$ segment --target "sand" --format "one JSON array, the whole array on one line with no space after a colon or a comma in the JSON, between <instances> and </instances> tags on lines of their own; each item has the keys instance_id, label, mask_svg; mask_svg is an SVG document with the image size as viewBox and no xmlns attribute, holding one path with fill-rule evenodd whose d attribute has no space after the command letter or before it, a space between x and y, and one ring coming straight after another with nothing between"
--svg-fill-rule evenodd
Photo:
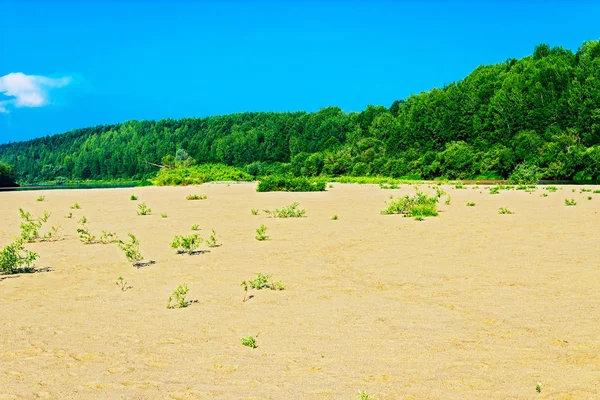
<instances>
[{"instance_id":1,"label":"sand","mask_svg":"<svg viewBox=\"0 0 600 400\"><path fill-rule=\"evenodd\" d=\"M37 266L51 271L0 277L0 399L356 399L360 390L380 399L600 399L600 194L573 192L567 185L555 193L510 191L491 196L484 187L461 190L445 186L452 198L451 205L439 204L440 216L422 221L379 213L389 196L415 192L412 185L385 191L374 185L336 185L322 193L256 193L254 184L210 184L197 187L0 192L0 247L19 234L19 206L39 216L44 210L53 212L47 226L61 224L63 237L56 241L28 244L40 257ZM143 255L156 264L135 269L115 244L83 245L76 236L76 221L84 215L93 234L108 230L124 238L129 231L139 238ZM199 255L177 255L169 246L175 234L189 233L194 222L200 225L199 235L207 238L214 227L221 246ZM254 278L258 272L270 274L285 285L285 291L252 291L253 298L243 304L242 280ZM251 215L250 208L271 209L295 202L307 210L307 219L275 219ZM191 288L187 298L199 301L183 309L166 309L167 298L184 281ZM265 223L270 241L255 241L255 229ZM137 216L136 205L143 200L153 210L150 216ZM255 335L258 348L243 347L240 338ZM133 288L123 292L115 284L121 275ZM208 200L186 201L186 194L207 194ZM498 215L498 207L509 207L515 215ZM564 198L576 198L578 205L567 208ZM536 393L536 382L543 382L542 393ZM79 210L68 209L76 201L83 207ZM129 201L130 194L139 195L139 201ZM40 194L47 196L44 202L35 201ZM71 211L74 219L63 218Z\"/></svg>"}]
</instances>

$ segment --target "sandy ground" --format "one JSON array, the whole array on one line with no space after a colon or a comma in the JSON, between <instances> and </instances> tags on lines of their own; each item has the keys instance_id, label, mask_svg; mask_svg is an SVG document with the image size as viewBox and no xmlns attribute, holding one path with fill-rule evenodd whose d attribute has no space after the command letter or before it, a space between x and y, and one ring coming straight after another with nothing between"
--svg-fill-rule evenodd
<instances>
[{"instance_id":1,"label":"sandy ground","mask_svg":"<svg viewBox=\"0 0 600 400\"><path fill-rule=\"evenodd\" d=\"M379 399L599 399L600 389L600 194L572 192L569 186L542 198L538 192L507 191L491 196L485 188L460 190L445 186L452 197L452 205L440 204L440 216L423 221L379 214L389 196L414 192L411 186L385 191L376 186L336 184L324 193L255 193L255 184L212 184L199 187L76 190L0 193L0 247L19 234L19 206L39 216L45 209L54 213L47 224L62 225L63 240L27 245L41 256L37 266L51 271L0 278L0 399L355 399L361 390ZM132 267L115 244L82 245L75 232L77 219L85 215L94 234L106 229L124 237L130 231L140 238L142 253L157 264L138 269ZM205 238L213 227L222 246L200 255L176 255L169 244L175 234L188 233L195 222ZM254 291L252 299L244 303L240 281L254 277L261 271L284 283L286 291ZM251 215L250 208L269 209L286 205L298 200L309 216L303 219L274 219ZM199 300L186 309L167 310L169 294L183 281L190 287L188 298ZM254 239L256 227L266 224L270 241L260 242ZM153 211L151 216L136 216L136 204L144 200ZM258 349L241 346L241 336L256 335ZM122 275L133 287L123 293L114 283ZM207 201L188 201L184 198L191 193L207 194ZM509 207L515 215L498 215L498 207ZM564 198L576 198L578 205L567 208ZM544 384L541 394L535 391L538 380ZM128 200L131 193L139 196L138 202ZM40 194L47 196L45 202L35 202ZM82 210L68 209L76 201ZM73 211L74 219L63 217Z\"/></svg>"}]
</instances>

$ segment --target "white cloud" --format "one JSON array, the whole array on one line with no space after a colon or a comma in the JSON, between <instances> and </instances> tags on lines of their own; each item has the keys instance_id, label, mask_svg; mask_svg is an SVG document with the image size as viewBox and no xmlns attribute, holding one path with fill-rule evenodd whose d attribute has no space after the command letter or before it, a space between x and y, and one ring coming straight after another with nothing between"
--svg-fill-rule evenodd
<instances>
[{"instance_id":1,"label":"white cloud","mask_svg":"<svg viewBox=\"0 0 600 400\"><path fill-rule=\"evenodd\" d=\"M58 88L68 85L71 81L71 77L55 78L51 78L43 76L31 75L27 75L20 72L16 72L0 77L0 93L10 98L8 100L0 101L0 113L9 113L7 106L11 105L15 107L40 107L49 103L49 89Z\"/></svg>"}]
</instances>

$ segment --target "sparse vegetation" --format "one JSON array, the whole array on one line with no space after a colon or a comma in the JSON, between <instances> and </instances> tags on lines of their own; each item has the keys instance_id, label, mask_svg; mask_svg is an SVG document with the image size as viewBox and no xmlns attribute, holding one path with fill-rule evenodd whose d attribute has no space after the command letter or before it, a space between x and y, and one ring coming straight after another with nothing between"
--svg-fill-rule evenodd
<instances>
[{"instance_id":1,"label":"sparse vegetation","mask_svg":"<svg viewBox=\"0 0 600 400\"><path fill-rule=\"evenodd\" d=\"M257 215L259 214L259 210L257 209L251 209L251 214L253 215Z\"/></svg>"},{"instance_id":2,"label":"sparse vegetation","mask_svg":"<svg viewBox=\"0 0 600 400\"><path fill-rule=\"evenodd\" d=\"M564 201L566 206L575 206L577 203L575 199L565 199Z\"/></svg>"},{"instance_id":3,"label":"sparse vegetation","mask_svg":"<svg viewBox=\"0 0 600 400\"><path fill-rule=\"evenodd\" d=\"M543 386L542 382L537 382L536 386L536 390L538 393L542 393L541 392L543 388Z\"/></svg>"},{"instance_id":4,"label":"sparse vegetation","mask_svg":"<svg viewBox=\"0 0 600 400\"><path fill-rule=\"evenodd\" d=\"M144 258L141 253L139 247L139 242L137 238L132 233L128 233L130 240L129 242L125 242L120 239L117 243L119 247L124 253L128 261L135 266L139 268Z\"/></svg>"},{"instance_id":5,"label":"sparse vegetation","mask_svg":"<svg viewBox=\"0 0 600 400\"><path fill-rule=\"evenodd\" d=\"M257 346L255 338L252 336L246 336L241 338L241 342L244 346L252 348L256 348Z\"/></svg>"},{"instance_id":6,"label":"sparse vegetation","mask_svg":"<svg viewBox=\"0 0 600 400\"><path fill-rule=\"evenodd\" d=\"M173 292L171 296L170 296L168 300L167 309L184 308L190 305L190 303L187 299L187 293L190 291L186 283L182 283Z\"/></svg>"},{"instance_id":7,"label":"sparse vegetation","mask_svg":"<svg viewBox=\"0 0 600 400\"><path fill-rule=\"evenodd\" d=\"M216 235L216 233L214 229L211 229L212 232L208 239L206 239L206 241L207 247L212 248L219 246L217 242Z\"/></svg>"},{"instance_id":8,"label":"sparse vegetation","mask_svg":"<svg viewBox=\"0 0 600 400\"><path fill-rule=\"evenodd\" d=\"M0 252L0 273L6 274L27 273L34 272L35 268L35 261L39 258L38 254L24 248L24 241L22 238L18 238L3 248Z\"/></svg>"},{"instance_id":9,"label":"sparse vegetation","mask_svg":"<svg viewBox=\"0 0 600 400\"><path fill-rule=\"evenodd\" d=\"M252 289L259 290L265 289L276 290L284 290L284 287L281 281L272 282L274 281L268 279L272 276L267 274L258 273L256 278L251 280L241 282L243 287L247 286Z\"/></svg>"},{"instance_id":10,"label":"sparse vegetation","mask_svg":"<svg viewBox=\"0 0 600 400\"><path fill-rule=\"evenodd\" d=\"M195 195L197 194L191 195L191 194L186 197L186 200L203 200L207 199L207 196L205 195Z\"/></svg>"},{"instance_id":11,"label":"sparse vegetation","mask_svg":"<svg viewBox=\"0 0 600 400\"><path fill-rule=\"evenodd\" d=\"M43 216L36 218L34 218L31 213L27 212L20 208L19 208L21 219L22 220L20 225L21 233L21 237L24 241L28 242L32 242L40 239L40 230L44 223L46 223L51 215L48 211L44 211Z\"/></svg>"},{"instance_id":12,"label":"sparse vegetation","mask_svg":"<svg viewBox=\"0 0 600 400\"><path fill-rule=\"evenodd\" d=\"M370 395L365 391L360 391L358 395L358 400L376 400L376 398Z\"/></svg>"},{"instance_id":13,"label":"sparse vegetation","mask_svg":"<svg viewBox=\"0 0 600 400\"><path fill-rule=\"evenodd\" d=\"M191 230L193 231L197 231L201 229L200 228L198 224L194 224L191 226Z\"/></svg>"},{"instance_id":14,"label":"sparse vegetation","mask_svg":"<svg viewBox=\"0 0 600 400\"><path fill-rule=\"evenodd\" d=\"M151 213L151 209L147 206L145 202L142 202L142 203L138 205L138 210L137 214L143 216L152 214Z\"/></svg>"},{"instance_id":15,"label":"sparse vegetation","mask_svg":"<svg viewBox=\"0 0 600 400\"><path fill-rule=\"evenodd\" d=\"M71 211L67 216L63 217L67 219L72 219L73 217L73 213Z\"/></svg>"},{"instance_id":16,"label":"sparse vegetation","mask_svg":"<svg viewBox=\"0 0 600 400\"><path fill-rule=\"evenodd\" d=\"M295 202L289 206L285 206L279 209L269 210L262 210L271 217L278 218L299 218L306 217L306 210L299 208L299 202Z\"/></svg>"},{"instance_id":17,"label":"sparse vegetation","mask_svg":"<svg viewBox=\"0 0 600 400\"><path fill-rule=\"evenodd\" d=\"M546 190L549 192L555 192L559 189L557 187L553 186L546 186L545 189Z\"/></svg>"},{"instance_id":18,"label":"sparse vegetation","mask_svg":"<svg viewBox=\"0 0 600 400\"><path fill-rule=\"evenodd\" d=\"M95 236L91 234L89 230L86 225L88 221L86 217L84 216L77 222L80 226L81 227L77 228L77 232L81 241L86 244L91 244L95 243Z\"/></svg>"},{"instance_id":19,"label":"sparse vegetation","mask_svg":"<svg viewBox=\"0 0 600 400\"><path fill-rule=\"evenodd\" d=\"M115 243L119 242L119 240L116 234L117 233L109 232L102 230L102 233L100 237L100 243L105 244Z\"/></svg>"},{"instance_id":20,"label":"sparse vegetation","mask_svg":"<svg viewBox=\"0 0 600 400\"><path fill-rule=\"evenodd\" d=\"M116 285L122 290L120 291L125 291L132 288L132 286L129 286L127 281L121 276L119 276L118 280L117 278Z\"/></svg>"},{"instance_id":21,"label":"sparse vegetation","mask_svg":"<svg viewBox=\"0 0 600 400\"><path fill-rule=\"evenodd\" d=\"M138 200L138 197L134 195L131 195L130 198L131 201L135 201Z\"/></svg>"},{"instance_id":22,"label":"sparse vegetation","mask_svg":"<svg viewBox=\"0 0 600 400\"><path fill-rule=\"evenodd\" d=\"M505 207L502 207L498 209L498 213L501 214L513 214L515 213Z\"/></svg>"},{"instance_id":23,"label":"sparse vegetation","mask_svg":"<svg viewBox=\"0 0 600 400\"><path fill-rule=\"evenodd\" d=\"M74 204L70 206L70 209L81 209L81 207L78 203L74 203Z\"/></svg>"},{"instance_id":24,"label":"sparse vegetation","mask_svg":"<svg viewBox=\"0 0 600 400\"><path fill-rule=\"evenodd\" d=\"M339 219L337 214L334 214L331 219L334 220L338 220Z\"/></svg>"},{"instance_id":25,"label":"sparse vegetation","mask_svg":"<svg viewBox=\"0 0 600 400\"><path fill-rule=\"evenodd\" d=\"M400 189L400 187L398 184L394 183L389 183L383 182L381 183L380 184L380 188L383 189L387 190L390 189Z\"/></svg>"},{"instance_id":26,"label":"sparse vegetation","mask_svg":"<svg viewBox=\"0 0 600 400\"><path fill-rule=\"evenodd\" d=\"M256 231L257 235L255 236L256 240L260 241L264 241L269 239L269 236L266 235L267 228L264 224L257 228Z\"/></svg>"},{"instance_id":27,"label":"sparse vegetation","mask_svg":"<svg viewBox=\"0 0 600 400\"><path fill-rule=\"evenodd\" d=\"M476 203L472 202L468 202L465 204L469 207L473 207L476 206Z\"/></svg>"},{"instance_id":28,"label":"sparse vegetation","mask_svg":"<svg viewBox=\"0 0 600 400\"><path fill-rule=\"evenodd\" d=\"M178 254L188 253L190 255L194 254L201 244L203 240L199 235L195 234L191 235L176 235L171 243L171 247L176 250Z\"/></svg>"},{"instance_id":29,"label":"sparse vegetation","mask_svg":"<svg viewBox=\"0 0 600 400\"><path fill-rule=\"evenodd\" d=\"M262 178L258 185L256 190L259 192L272 192L276 191L297 192L326 191L326 182L322 179L302 177L293 177L272 175Z\"/></svg>"},{"instance_id":30,"label":"sparse vegetation","mask_svg":"<svg viewBox=\"0 0 600 400\"><path fill-rule=\"evenodd\" d=\"M168 217L167 213L161 213L161 218L166 219Z\"/></svg>"},{"instance_id":31,"label":"sparse vegetation","mask_svg":"<svg viewBox=\"0 0 600 400\"><path fill-rule=\"evenodd\" d=\"M500 189L499 186L493 186L489 188L489 193L492 194L499 194Z\"/></svg>"}]
</instances>

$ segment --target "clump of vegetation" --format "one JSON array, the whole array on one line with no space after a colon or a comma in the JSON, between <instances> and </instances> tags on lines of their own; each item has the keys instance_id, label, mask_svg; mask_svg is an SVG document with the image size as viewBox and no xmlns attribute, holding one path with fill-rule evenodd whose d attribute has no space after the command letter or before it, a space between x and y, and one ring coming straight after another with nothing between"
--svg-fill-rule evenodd
<instances>
[{"instance_id":1,"label":"clump of vegetation","mask_svg":"<svg viewBox=\"0 0 600 400\"><path fill-rule=\"evenodd\" d=\"M161 218L166 219L168 217L167 213L161 213Z\"/></svg>"},{"instance_id":2,"label":"clump of vegetation","mask_svg":"<svg viewBox=\"0 0 600 400\"><path fill-rule=\"evenodd\" d=\"M86 244L91 244L95 243L95 236L91 234L89 230L86 225L88 221L86 217L84 215L78 222L79 226L81 227L77 228L77 232L81 241Z\"/></svg>"},{"instance_id":3,"label":"clump of vegetation","mask_svg":"<svg viewBox=\"0 0 600 400\"><path fill-rule=\"evenodd\" d=\"M191 195L186 196L186 200L203 200L207 199L207 196L205 195L195 195L197 194Z\"/></svg>"},{"instance_id":4,"label":"clump of vegetation","mask_svg":"<svg viewBox=\"0 0 600 400\"><path fill-rule=\"evenodd\" d=\"M277 218L299 218L306 217L306 209L299 209L299 202L295 202L289 206L285 206L280 209L268 210L263 210L266 214L272 217Z\"/></svg>"},{"instance_id":5,"label":"clump of vegetation","mask_svg":"<svg viewBox=\"0 0 600 400\"><path fill-rule=\"evenodd\" d=\"M138 200L138 197L134 195L131 195L130 198L131 201L135 201Z\"/></svg>"},{"instance_id":6,"label":"clump of vegetation","mask_svg":"<svg viewBox=\"0 0 600 400\"><path fill-rule=\"evenodd\" d=\"M37 202L41 202L45 201L45 196L41 195L36 199Z\"/></svg>"},{"instance_id":7,"label":"clump of vegetation","mask_svg":"<svg viewBox=\"0 0 600 400\"><path fill-rule=\"evenodd\" d=\"M109 232L102 230L102 233L100 237L100 243L105 244L116 243L120 242L115 232Z\"/></svg>"},{"instance_id":8,"label":"clump of vegetation","mask_svg":"<svg viewBox=\"0 0 600 400\"><path fill-rule=\"evenodd\" d=\"M187 299L187 293L190 291L186 283L184 283L179 285L168 299L167 309L184 308L190 305L190 303Z\"/></svg>"},{"instance_id":9,"label":"clump of vegetation","mask_svg":"<svg viewBox=\"0 0 600 400\"><path fill-rule=\"evenodd\" d=\"M546 186L545 189L546 190L549 192L555 192L559 189L557 187L553 186Z\"/></svg>"},{"instance_id":10,"label":"clump of vegetation","mask_svg":"<svg viewBox=\"0 0 600 400\"><path fill-rule=\"evenodd\" d=\"M584 193L591 192L593 191L590 189L582 188L581 190L580 188L580 193Z\"/></svg>"},{"instance_id":11,"label":"clump of vegetation","mask_svg":"<svg viewBox=\"0 0 600 400\"><path fill-rule=\"evenodd\" d=\"M593 193L596 194L600 194L600 190L594 190Z\"/></svg>"},{"instance_id":12,"label":"clump of vegetation","mask_svg":"<svg viewBox=\"0 0 600 400\"><path fill-rule=\"evenodd\" d=\"M24 241L28 242L32 242L36 240L40 239L40 230L44 223L46 223L51 215L48 211L44 211L43 216L36 218L34 218L31 213L27 212L20 208L19 209L22 221L20 225L21 233L21 237Z\"/></svg>"},{"instance_id":13,"label":"clump of vegetation","mask_svg":"<svg viewBox=\"0 0 600 400\"><path fill-rule=\"evenodd\" d=\"M457 181L455 185L455 189L466 189L466 187L463 183L462 181Z\"/></svg>"},{"instance_id":14,"label":"clump of vegetation","mask_svg":"<svg viewBox=\"0 0 600 400\"><path fill-rule=\"evenodd\" d=\"M592 196L588 196L587 198L588 200L592 200Z\"/></svg>"},{"instance_id":15,"label":"clump of vegetation","mask_svg":"<svg viewBox=\"0 0 600 400\"><path fill-rule=\"evenodd\" d=\"M477 205L473 202L468 202L465 204L469 207L473 207Z\"/></svg>"},{"instance_id":16,"label":"clump of vegetation","mask_svg":"<svg viewBox=\"0 0 600 400\"><path fill-rule=\"evenodd\" d=\"M71 208L69 209L81 209L81 207L77 202L75 203L69 207Z\"/></svg>"},{"instance_id":17,"label":"clump of vegetation","mask_svg":"<svg viewBox=\"0 0 600 400\"><path fill-rule=\"evenodd\" d=\"M190 255L194 254L201 244L203 240L199 235L196 234L187 236L183 235L179 235L175 236L171 244L171 247L176 250L178 254L188 253Z\"/></svg>"},{"instance_id":18,"label":"clump of vegetation","mask_svg":"<svg viewBox=\"0 0 600 400\"><path fill-rule=\"evenodd\" d=\"M568 206L575 206L577 203L575 199L565 199L565 205Z\"/></svg>"},{"instance_id":19,"label":"clump of vegetation","mask_svg":"<svg viewBox=\"0 0 600 400\"><path fill-rule=\"evenodd\" d=\"M217 244L216 233L214 229L211 229L212 232L208 239L206 239L206 241L207 247L212 248L220 246Z\"/></svg>"},{"instance_id":20,"label":"clump of vegetation","mask_svg":"<svg viewBox=\"0 0 600 400\"><path fill-rule=\"evenodd\" d=\"M251 289L259 290L268 289L278 291L284 290L285 288L280 280L275 282L268 280L271 276L265 274L259 273L255 279L242 281L240 286L244 289L244 297L242 301L246 302L248 298L247 295L248 290Z\"/></svg>"},{"instance_id":21,"label":"clump of vegetation","mask_svg":"<svg viewBox=\"0 0 600 400\"><path fill-rule=\"evenodd\" d=\"M72 219L73 217L73 213L71 211L67 216L63 217L67 219Z\"/></svg>"},{"instance_id":22,"label":"clump of vegetation","mask_svg":"<svg viewBox=\"0 0 600 400\"><path fill-rule=\"evenodd\" d=\"M133 263L133 266L140 267L144 258L141 253L139 247L139 242L137 238L132 234L128 233L130 240L129 242L124 242L123 240L119 240L117 243L120 249L124 252L127 259L130 263Z\"/></svg>"},{"instance_id":23,"label":"clump of vegetation","mask_svg":"<svg viewBox=\"0 0 600 400\"><path fill-rule=\"evenodd\" d=\"M339 219L337 214L334 214L331 219L334 220L338 220Z\"/></svg>"},{"instance_id":24,"label":"clump of vegetation","mask_svg":"<svg viewBox=\"0 0 600 400\"><path fill-rule=\"evenodd\" d=\"M137 214L143 216L152 214L151 213L151 209L147 206L145 202L142 202L142 203L138 205L138 210Z\"/></svg>"},{"instance_id":25,"label":"clump of vegetation","mask_svg":"<svg viewBox=\"0 0 600 400\"><path fill-rule=\"evenodd\" d=\"M500 189L499 186L493 186L489 188L489 193L492 194L499 194Z\"/></svg>"},{"instance_id":26,"label":"clump of vegetation","mask_svg":"<svg viewBox=\"0 0 600 400\"><path fill-rule=\"evenodd\" d=\"M59 225L55 225L57 226L52 226L50 231L44 234L44 239L47 240L57 240L58 236L59 238L59 233L61 229L61 226Z\"/></svg>"},{"instance_id":27,"label":"clump of vegetation","mask_svg":"<svg viewBox=\"0 0 600 400\"><path fill-rule=\"evenodd\" d=\"M266 235L267 227L263 224L258 228L256 230L257 235L255 236L256 240L260 241L264 241L269 239L269 236Z\"/></svg>"},{"instance_id":28,"label":"clump of vegetation","mask_svg":"<svg viewBox=\"0 0 600 400\"><path fill-rule=\"evenodd\" d=\"M360 391L358 395L358 400L376 400L375 397L371 396L365 391Z\"/></svg>"},{"instance_id":29,"label":"clump of vegetation","mask_svg":"<svg viewBox=\"0 0 600 400\"><path fill-rule=\"evenodd\" d=\"M39 258L38 254L24 248L24 240L20 238L10 243L0 251L0 272L4 274L29 273L35 271L35 261Z\"/></svg>"},{"instance_id":30,"label":"clump of vegetation","mask_svg":"<svg viewBox=\"0 0 600 400\"><path fill-rule=\"evenodd\" d=\"M125 291L132 288L132 286L128 285L128 282L121 276L119 276L118 280L117 278L116 285L122 290L120 291Z\"/></svg>"},{"instance_id":31,"label":"clump of vegetation","mask_svg":"<svg viewBox=\"0 0 600 400\"><path fill-rule=\"evenodd\" d=\"M387 183L384 182L380 183L380 188L383 189L387 190L390 189L400 189L400 186L396 183Z\"/></svg>"},{"instance_id":32,"label":"clump of vegetation","mask_svg":"<svg viewBox=\"0 0 600 400\"><path fill-rule=\"evenodd\" d=\"M257 209L251 209L251 214L253 215L257 215L259 214L259 210Z\"/></svg>"},{"instance_id":33,"label":"clump of vegetation","mask_svg":"<svg viewBox=\"0 0 600 400\"><path fill-rule=\"evenodd\" d=\"M273 175L262 178L257 187L257 192L272 192L276 191L299 192L326 191L326 182L321 179L301 177L294 177Z\"/></svg>"},{"instance_id":34,"label":"clump of vegetation","mask_svg":"<svg viewBox=\"0 0 600 400\"><path fill-rule=\"evenodd\" d=\"M452 196L448 195L445 201L445 205L451 205L451 197Z\"/></svg>"},{"instance_id":35,"label":"clump of vegetation","mask_svg":"<svg viewBox=\"0 0 600 400\"><path fill-rule=\"evenodd\" d=\"M419 217L436 216L438 215L437 204L439 200L439 196L431 196L426 193L417 191L417 192L414 196L406 195L404 197L393 199L389 202L386 202L387 207L381 211L381 214L402 214L408 217Z\"/></svg>"},{"instance_id":36,"label":"clump of vegetation","mask_svg":"<svg viewBox=\"0 0 600 400\"><path fill-rule=\"evenodd\" d=\"M548 197L548 194L547 193L543 193L539 196L542 197Z\"/></svg>"},{"instance_id":37,"label":"clump of vegetation","mask_svg":"<svg viewBox=\"0 0 600 400\"><path fill-rule=\"evenodd\" d=\"M541 392L543 388L543 386L542 382L537 382L536 386L536 390L538 393L542 393Z\"/></svg>"},{"instance_id":38,"label":"clump of vegetation","mask_svg":"<svg viewBox=\"0 0 600 400\"><path fill-rule=\"evenodd\" d=\"M193 224L191 228L192 231L196 231L200 230L200 228L198 224Z\"/></svg>"},{"instance_id":39,"label":"clump of vegetation","mask_svg":"<svg viewBox=\"0 0 600 400\"><path fill-rule=\"evenodd\" d=\"M206 182L223 181L252 181L253 177L241 169L221 164L204 164L186 167L174 168L164 168L160 170L155 179L155 184L159 186L199 185Z\"/></svg>"},{"instance_id":40,"label":"clump of vegetation","mask_svg":"<svg viewBox=\"0 0 600 400\"><path fill-rule=\"evenodd\" d=\"M498 209L498 213L501 214L514 214L514 212L513 212L507 208L502 207Z\"/></svg>"},{"instance_id":41,"label":"clump of vegetation","mask_svg":"<svg viewBox=\"0 0 600 400\"><path fill-rule=\"evenodd\" d=\"M541 176L541 174L537 165L524 162L516 166L512 173L508 179L509 183L514 184L537 184Z\"/></svg>"},{"instance_id":42,"label":"clump of vegetation","mask_svg":"<svg viewBox=\"0 0 600 400\"><path fill-rule=\"evenodd\" d=\"M241 338L241 342L244 346L252 348L256 348L257 346L255 338L252 336L246 336Z\"/></svg>"}]
</instances>

